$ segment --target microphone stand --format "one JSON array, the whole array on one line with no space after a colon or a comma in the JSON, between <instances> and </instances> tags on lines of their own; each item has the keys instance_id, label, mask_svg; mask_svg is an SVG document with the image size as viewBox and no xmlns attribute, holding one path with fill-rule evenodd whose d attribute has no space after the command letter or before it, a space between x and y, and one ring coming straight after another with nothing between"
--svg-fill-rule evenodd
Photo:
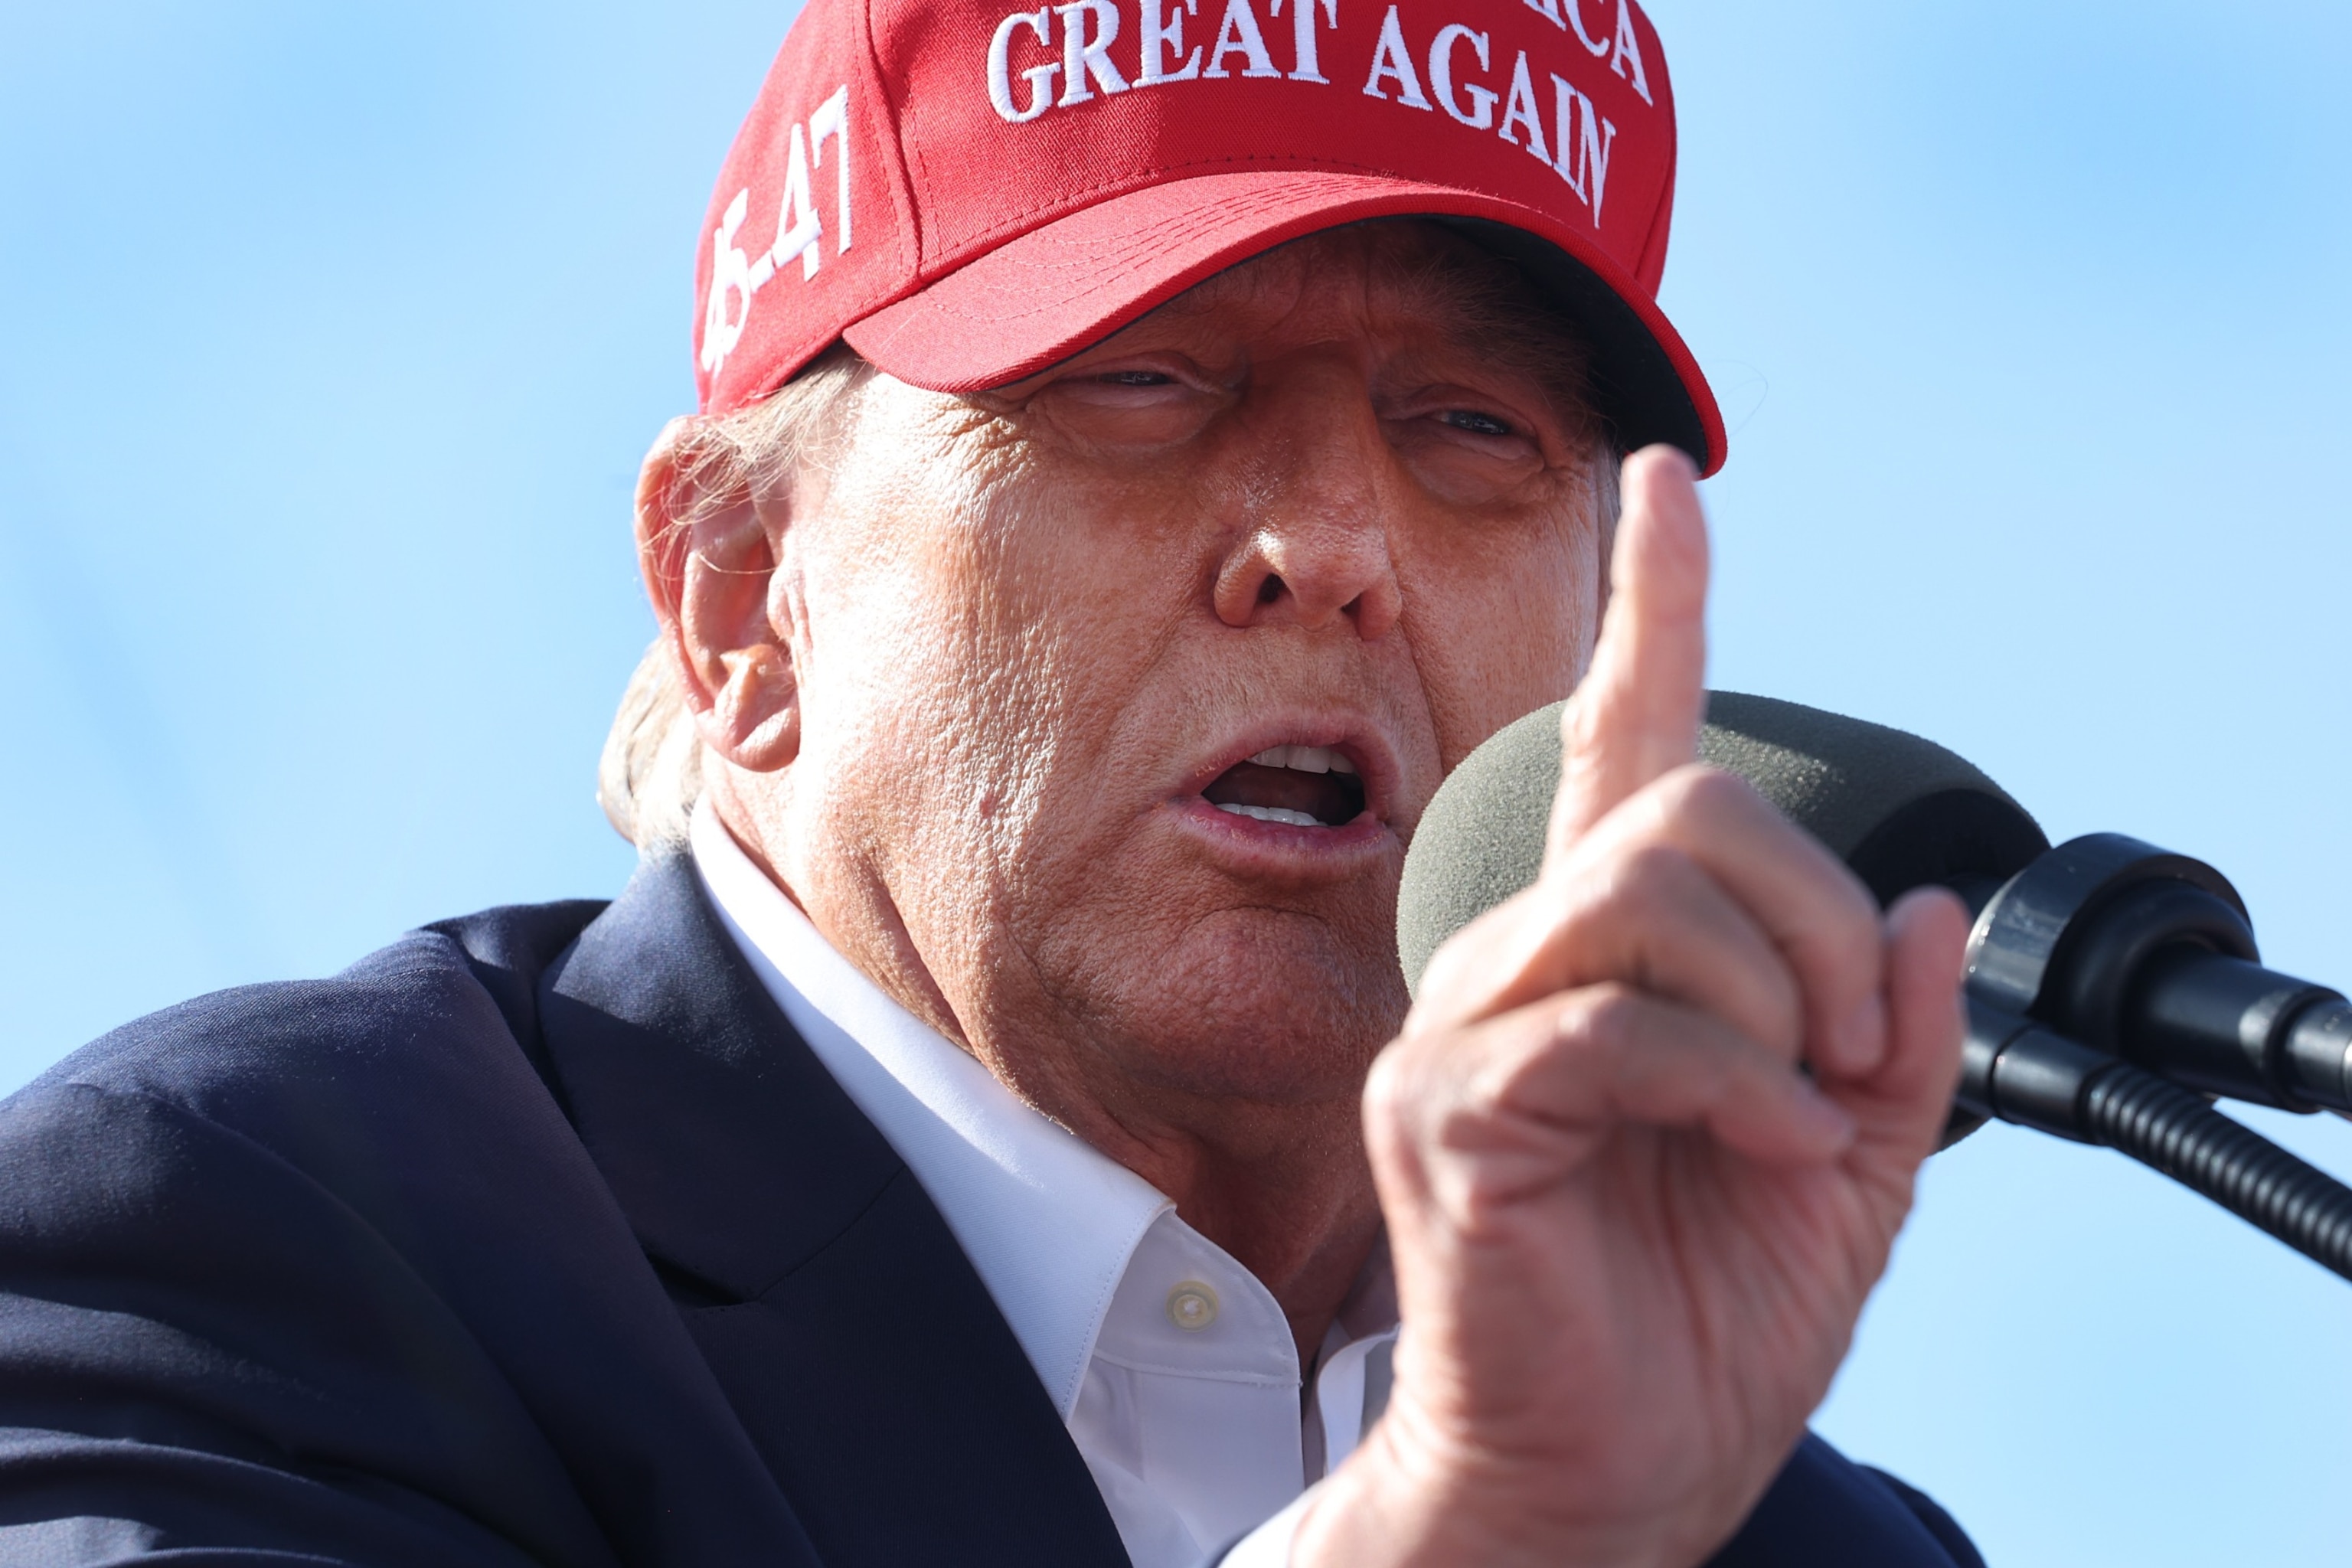
<instances>
[{"instance_id":1,"label":"microphone stand","mask_svg":"<svg viewBox=\"0 0 2352 1568\"><path fill-rule=\"evenodd\" d=\"M2095 1050L1987 1005L1971 993L1958 1102L1969 1110L2078 1142L2114 1148L2200 1194L2346 1279L2352 1279L2352 1189L2214 1109L2201 1096L2112 1055Z\"/></svg>"},{"instance_id":2,"label":"microphone stand","mask_svg":"<svg viewBox=\"0 0 2352 1568\"><path fill-rule=\"evenodd\" d=\"M1968 1025L1958 1102L1964 1110L2121 1152L2198 1192L2340 1276L2352 1280L2352 1189L2212 1109L2206 1095L2224 1095L2299 1112L2352 1109L2352 1004L2336 992L2260 967L2242 900L2213 868L2117 834L2081 837L2045 853L1984 900L1982 887L1961 889L1982 906L1969 945Z\"/></svg>"}]
</instances>

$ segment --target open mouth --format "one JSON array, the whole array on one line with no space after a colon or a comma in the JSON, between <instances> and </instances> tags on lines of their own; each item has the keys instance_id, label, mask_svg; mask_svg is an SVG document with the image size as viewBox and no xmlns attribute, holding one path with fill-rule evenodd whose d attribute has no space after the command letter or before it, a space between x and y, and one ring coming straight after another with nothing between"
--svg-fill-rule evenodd
<instances>
[{"instance_id":1,"label":"open mouth","mask_svg":"<svg viewBox=\"0 0 2352 1568\"><path fill-rule=\"evenodd\" d=\"M1345 755L1331 748L1300 745L1275 746L1229 769L1202 791L1207 801L1220 811L1261 821L1302 827L1338 827L1363 815L1367 795L1357 768Z\"/></svg>"}]
</instances>

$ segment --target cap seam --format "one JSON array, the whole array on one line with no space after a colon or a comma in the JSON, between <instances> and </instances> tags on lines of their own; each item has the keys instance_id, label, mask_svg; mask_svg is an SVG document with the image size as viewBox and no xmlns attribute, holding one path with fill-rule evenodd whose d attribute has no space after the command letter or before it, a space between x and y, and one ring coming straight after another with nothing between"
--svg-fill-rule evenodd
<instances>
[{"instance_id":1,"label":"cap seam","mask_svg":"<svg viewBox=\"0 0 2352 1568\"><path fill-rule=\"evenodd\" d=\"M874 38L874 0L866 0L858 8L859 36L856 41L862 54L867 87L880 103L892 129L881 159L891 184L891 197L904 232L895 237L903 269L919 274L923 258L920 209L905 158L909 146L904 115L887 89Z\"/></svg>"},{"instance_id":2,"label":"cap seam","mask_svg":"<svg viewBox=\"0 0 2352 1568\"><path fill-rule=\"evenodd\" d=\"M925 269L929 254L928 231L932 226L928 197L934 180L922 147L925 141L916 121L922 110L919 98L910 92L903 96L905 108L893 107L894 124L898 131L900 149L911 169L908 183L908 205L914 216L912 226L915 247L912 270L919 279ZM875 79L878 87L887 79L877 52L875 66ZM866 0L869 23L876 0Z\"/></svg>"}]
</instances>

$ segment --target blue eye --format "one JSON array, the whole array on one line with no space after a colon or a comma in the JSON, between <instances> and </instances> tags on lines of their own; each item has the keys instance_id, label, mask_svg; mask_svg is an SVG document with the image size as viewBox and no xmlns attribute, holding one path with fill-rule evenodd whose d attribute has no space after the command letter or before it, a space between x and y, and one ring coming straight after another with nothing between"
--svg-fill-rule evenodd
<instances>
[{"instance_id":1,"label":"blue eye","mask_svg":"<svg viewBox=\"0 0 2352 1568\"><path fill-rule=\"evenodd\" d=\"M1513 436L1516 432L1508 423L1488 415L1473 410L1457 409L1446 411L1440 417L1442 421L1453 427L1483 436L1496 437Z\"/></svg>"}]
</instances>

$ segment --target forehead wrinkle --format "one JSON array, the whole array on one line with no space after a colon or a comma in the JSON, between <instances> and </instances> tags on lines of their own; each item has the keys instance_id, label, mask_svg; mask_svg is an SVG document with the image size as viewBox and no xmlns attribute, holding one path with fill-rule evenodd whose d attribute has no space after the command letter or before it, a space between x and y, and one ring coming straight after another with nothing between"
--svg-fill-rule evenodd
<instances>
[{"instance_id":1,"label":"forehead wrinkle","mask_svg":"<svg viewBox=\"0 0 2352 1568\"><path fill-rule=\"evenodd\" d=\"M1381 296L1412 276L1389 264L1399 239L1412 231L1394 227L1385 235L1361 226L1312 234L1235 264L1189 289L1151 313L1167 319L1197 320L1231 308L1247 312L1255 330L1269 330L1301 315L1337 316L1366 327L1377 326L1383 314L1414 316L1412 309L1391 310ZM1433 305L1443 289L1428 290Z\"/></svg>"},{"instance_id":2,"label":"forehead wrinkle","mask_svg":"<svg viewBox=\"0 0 2352 1568\"><path fill-rule=\"evenodd\" d=\"M1210 277L1148 313L1138 324L1157 321L1190 323L1209 319L1227 310L1238 312L1244 317L1243 335L1253 335L1274 330L1306 310L1325 305L1328 300L1312 298L1307 286L1312 248L1327 237L1315 236L1248 258ZM1322 271L1318 282L1337 282L1337 268Z\"/></svg>"}]
</instances>

